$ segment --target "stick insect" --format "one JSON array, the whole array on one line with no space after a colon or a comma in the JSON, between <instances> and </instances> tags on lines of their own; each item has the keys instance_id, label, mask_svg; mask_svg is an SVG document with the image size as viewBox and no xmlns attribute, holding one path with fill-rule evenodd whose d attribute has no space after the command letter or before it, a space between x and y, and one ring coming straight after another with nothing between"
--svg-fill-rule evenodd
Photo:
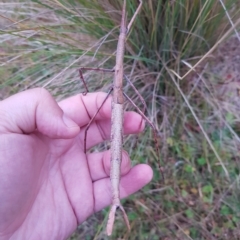
<instances>
[{"instance_id":1,"label":"stick insect","mask_svg":"<svg viewBox=\"0 0 240 240\"><path fill-rule=\"evenodd\" d=\"M151 122L144 114L146 107L145 101L137 90L126 76L123 71L123 63L124 59L125 43L127 35L134 21L142 6L142 0L139 0L139 4L131 20L126 27L126 0L124 0L123 5L122 12L122 16L116 54L116 63L114 69L92 68L79 68L79 74L85 88L83 95L86 95L88 91L83 75L82 70L93 70L105 72L113 72L114 76L113 85L109 91L105 99L99 108L86 127L84 139L84 149L86 153L86 148L87 132L91 124L94 120L96 116L112 91L113 91L112 104L111 127L111 168L110 175L112 191L112 205L109 214L106 231L107 235L111 235L113 229L115 218L116 209L120 209L123 215L124 220L129 231L130 230L130 226L128 218L126 213L120 201L119 185L120 179L120 168L122 157L123 133L123 116L124 112L123 109L124 99L127 98L137 109L140 115L150 124L154 131L154 139L158 147L157 138L157 131L155 127ZM142 112L134 103L123 91L123 78L125 78L133 88L141 100L144 106L144 110ZM159 151L157 146L158 153Z\"/></svg>"}]
</instances>

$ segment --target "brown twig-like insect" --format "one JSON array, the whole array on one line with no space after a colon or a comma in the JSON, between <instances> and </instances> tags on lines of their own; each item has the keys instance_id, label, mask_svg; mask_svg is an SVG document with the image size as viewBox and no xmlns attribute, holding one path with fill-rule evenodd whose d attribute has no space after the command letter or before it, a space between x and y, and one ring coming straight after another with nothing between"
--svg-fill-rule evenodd
<instances>
[{"instance_id":1,"label":"brown twig-like insect","mask_svg":"<svg viewBox=\"0 0 240 240\"><path fill-rule=\"evenodd\" d=\"M142 5L142 0L139 1L139 5L127 27L126 24L126 0L124 0L123 4L121 24L120 29L120 33L118 41L116 56L116 64L113 69L93 68L83 68L79 69L79 73L85 87L84 96L88 91L82 72L84 70L93 70L107 72L114 72L114 78L113 85L109 91L105 99L89 123L86 127L84 141L84 148L86 153L86 146L87 132L91 124L94 120L96 116L112 91L113 90L112 106L111 125L111 170L110 175L112 190L112 204L109 215L106 232L107 232L107 235L111 235L113 229L115 217L116 210L119 209L121 210L123 214L124 220L129 230L130 230L130 226L128 218L126 213L120 202L119 184L120 180L120 167L122 159L123 131L123 115L124 113L123 108L124 100L124 96L136 107L141 116L149 123L154 130L154 138L157 142L157 131L155 127L151 122L144 114L145 108L146 110L146 105L143 99L126 75L124 75L123 66L125 46L126 37L131 27L133 22L140 10ZM125 78L130 84L141 100L144 105L144 109L142 112L123 91L123 78Z\"/></svg>"}]
</instances>

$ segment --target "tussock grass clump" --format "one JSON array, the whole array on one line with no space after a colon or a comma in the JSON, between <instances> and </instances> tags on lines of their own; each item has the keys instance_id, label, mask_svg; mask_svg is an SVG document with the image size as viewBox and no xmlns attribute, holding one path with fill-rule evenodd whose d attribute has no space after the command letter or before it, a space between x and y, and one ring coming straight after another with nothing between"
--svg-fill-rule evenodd
<instances>
[{"instance_id":1,"label":"tussock grass clump","mask_svg":"<svg viewBox=\"0 0 240 240\"><path fill-rule=\"evenodd\" d=\"M231 35L238 32L240 22L239 1L235 0L218 1L214 0L145 0L142 9L131 30L126 44L125 71L147 103L147 114L157 127L161 141L161 162L165 170L165 184L160 179L156 155L151 131L147 129L141 136L137 148L133 149L134 144L132 138L127 137L125 146L130 153L134 162L147 162L154 168L155 174L154 180L142 190L124 201L132 226L131 234L127 233L123 223L119 219L113 238L135 239L239 239L239 190L237 185L239 178L239 131L238 96L235 91L238 85L231 82L237 82L240 65L236 64L237 59L238 37L234 39L234 50L230 37L227 49L221 48L224 55L214 52ZM59 99L81 92L83 88L80 82L77 69L81 66L110 68L114 66L115 54L121 14L121 2L110 0L92 1L88 0L70 1L29 1L0 2L1 9L0 54L1 63L0 74L0 99L19 91L38 86L46 87ZM104 239L104 220L108 212L104 209L79 227L72 239ZM106 90L111 84L112 74L86 72L85 77L91 91ZM138 4L135 0L127 1L128 19L132 16ZM139 102L137 96L128 84L123 88L134 101ZM229 48L234 56L228 58ZM126 103L127 110L133 108ZM229 59L233 59L235 65L231 64Z\"/></svg>"}]
</instances>

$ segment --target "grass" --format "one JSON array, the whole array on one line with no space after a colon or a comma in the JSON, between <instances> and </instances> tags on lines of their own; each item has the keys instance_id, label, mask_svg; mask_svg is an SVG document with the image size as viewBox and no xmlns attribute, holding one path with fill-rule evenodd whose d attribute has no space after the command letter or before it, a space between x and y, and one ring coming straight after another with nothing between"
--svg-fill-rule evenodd
<instances>
[{"instance_id":1,"label":"grass","mask_svg":"<svg viewBox=\"0 0 240 240\"><path fill-rule=\"evenodd\" d=\"M137 148L133 149L133 138L126 137L125 148L130 152L134 165L138 162L148 163L153 167L155 175L153 181L141 191L123 201L132 225L131 235L127 231L119 216L112 239L240 239L239 225L240 215L239 202L240 198L239 183L239 117L237 105L229 95L219 93L219 86L226 81L227 70L214 70L214 66L219 65L219 62L214 62L214 50L238 29L240 24L239 4L237 0L216 1L212 0L177 0L173 1L155 0L145 0L140 14L131 31L126 44L125 71L146 101L148 107L147 114L157 127L161 141L161 162L164 166L165 184L161 182L158 170L158 164L151 131L148 129L140 136ZM19 91L38 86L45 86L58 100L83 91L83 87L80 82L77 70L79 66L87 66L112 68L114 64L121 5L118 1L91 1L87 0L71 1L2 1L0 38L1 44L0 93L2 98ZM70 239L105 239L104 231L108 210L102 210L80 226ZM112 78L111 74L95 74L92 72L84 74L91 91L101 90L105 91L109 88ZM129 19L137 6L137 1L131 0L127 5ZM124 88L135 102L139 102L135 93L127 84ZM128 103L126 109L133 109Z\"/></svg>"}]
</instances>

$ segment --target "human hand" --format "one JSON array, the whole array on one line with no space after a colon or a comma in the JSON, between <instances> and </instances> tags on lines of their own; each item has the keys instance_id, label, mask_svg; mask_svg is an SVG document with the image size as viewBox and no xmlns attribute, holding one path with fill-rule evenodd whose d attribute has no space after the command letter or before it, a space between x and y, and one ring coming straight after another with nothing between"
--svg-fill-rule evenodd
<instances>
[{"instance_id":1,"label":"human hand","mask_svg":"<svg viewBox=\"0 0 240 240\"><path fill-rule=\"evenodd\" d=\"M77 225L83 222L92 214L111 204L110 169L110 151L95 153L84 154L83 150L84 140L84 128L102 102L106 95L105 93L90 93L85 96L77 95L57 103L45 89L34 89L20 93L0 102L0 239L66 239L76 229ZM131 168L128 155L124 152L121 170L120 194L122 198L134 193L150 181L152 177L152 170L148 165L140 164ZM100 111L88 132L87 145L88 149L101 142L110 138L111 99L108 99ZM141 117L133 112L126 112L124 118L124 134L137 133L143 130L144 126L140 126Z\"/></svg>"}]
</instances>

